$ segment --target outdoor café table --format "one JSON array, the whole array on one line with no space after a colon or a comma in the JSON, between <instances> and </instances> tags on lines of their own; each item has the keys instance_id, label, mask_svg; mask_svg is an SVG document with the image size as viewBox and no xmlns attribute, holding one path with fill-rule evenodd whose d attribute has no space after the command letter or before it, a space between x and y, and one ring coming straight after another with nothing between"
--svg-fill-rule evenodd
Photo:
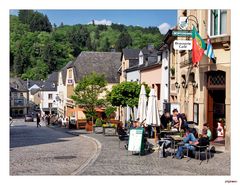
<instances>
[{"instance_id":1,"label":"outdoor caf\u00e9 table","mask_svg":"<svg viewBox=\"0 0 240 185\"><path fill-rule=\"evenodd\" d=\"M162 135L163 133L164 137L167 135L173 135L177 133L178 133L178 131L174 129L175 130L170 129L172 130L162 130L160 131L160 135Z\"/></svg>"},{"instance_id":2,"label":"outdoor caf\u00e9 table","mask_svg":"<svg viewBox=\"0 0 240 185\"><path fill-rule=\"evenodd\" d=\"M175 155L175 150L176 144L182 141L183 141L183 137L182 137L178 135L170 135L169 137L172 139L174 152L173 153L173 158Z\"/></svg>"}]
</instances>

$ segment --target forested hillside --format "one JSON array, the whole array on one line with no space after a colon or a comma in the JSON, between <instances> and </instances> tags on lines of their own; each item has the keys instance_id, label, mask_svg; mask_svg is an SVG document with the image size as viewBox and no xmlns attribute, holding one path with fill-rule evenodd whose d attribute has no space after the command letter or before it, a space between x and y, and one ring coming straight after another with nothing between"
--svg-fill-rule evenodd
<instances>
[{"instance_id":1,"label":"forested hillside","mask_svg":"<svg viewBox=\"0 0 240 185\"><path fill-rule=\"evenodd\" d=\"M62 24L59 26L51 25L47 16L36 11L20 10L17 16L10 15L10 71L11 76L33 79L34 80L45 79L47 75L54 71L61 69L68 61L73 60L79 55L81 51L110 51L114 49L121 52L123 48L142 48L151 42L157 48L161 45L162 37L157 27L152 27L144 28L137 26L128 26L116 24L112 24L111 26L101 25L95 25L93 20L92 24L84 25L75 25L71 26Z\"/></svg>"}]
</instances>

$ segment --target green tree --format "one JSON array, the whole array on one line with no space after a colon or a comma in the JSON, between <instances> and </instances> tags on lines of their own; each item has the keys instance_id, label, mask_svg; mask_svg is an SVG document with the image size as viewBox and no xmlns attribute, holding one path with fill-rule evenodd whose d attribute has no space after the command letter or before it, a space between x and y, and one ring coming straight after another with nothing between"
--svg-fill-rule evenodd
<instances>
[{"instance_id":1,"label":"green tree","mask_svg":"<svg viewBox=\"0 0 240 185\"><path fill-rule=\"evenodd\" d=\"M24 24L30 24L30 22L34 14L34 11L32 10L19 10L18 13L19 20Z\"/></svg>"},{"instance_id":2,"label":"green tree","mask_svg":"<svg viewBox=\"0 0 240 185\"><path fill-rule=\"evenodd\" d=\"M104 75L100 74L92 73L88 75L87 75L80 80L74 90L74 93L72 97L72 98L78 106L79 105L85 109L85 113L88 120L92 119L92 122L96 117L96 112L95 108L103 106L105 101L103 99L99 98L99 95L105 91L106 89L107 82Z\"/></svg>"},{"instance_id":3,"label":"green tree","mask_svg":"<svg viewBox=\"0 0 240 185\"><path fill-rule=\"evenodd\" d=\"M76 57L80 54L81 50L82 52L86 46L87 42L87 40L89 36L88 30L84 26L80 25L81 26L74 26L72 30L68 32L68 39L73 49L73 56Z\"/></svg>"},{"instance_id":4,"label":"green tree","mask_svg":"<svg viewBox=\"0 0 240 185\"><path fill-rule=\"evenodd\" d=\"M103 51L107 51L105 52L109 51L110 47L111 47L110 44L109 40L110 39L106 38L105 39L102 46L101 50Z\"/></svg>"},{"instance_id":5,"label":"green tree","mask_svg":"<svg viewBox=\"0 0 240 185\"><path fill-rule=\"evenodd\" d=\"M132 46L132 39L128 32L122 32L119 36L117 41L116 44L116 48L118 51L122 51L122 49L126 48L128 46Z\"/></svg>"},{"instance_id":6,"label":"green tree","mask_svg":"<svg viewBox=\"0 0 240 185\"><path fill-rule=\"evenodd\" d=\"M29 24L30 25L30 29L32 32L37 31L42 31L51 32L52 30L52 26L47 16L42 14L43 13L35 12L34 13Z\"/></svg>"},{"instance_id":7,"label":"green tree","mask_svg":"<svg viewBox=\"0 0 240 185\"><path fill-rule=\"evenodd\" d=\"M28 70L23 74L22 73L21 78L25 80L27 79L38 80L42 79L46 79L48 72L48 67L43 61L39 60L37 61L36 62L36 66L26 69Z\"/></svg>"},{"instance_id":8,"label":"green tree","mask_svg":"<svg viewBox=\"0 0 240 185\"><path fill-rule=\"evenodd\" d=\"M138 105L139 96L141 88L141 84L139 84L136 82L123 82L121 83L116 85L112 87L112 91L107 94L107 100L114 106L120 106L124 107L129 106L132 110L133 113L134 111L134 107L137 107ZM145 86L147 94L149 94L150 90L148 86L146 84Z\"/></svg>"}]
</instances>

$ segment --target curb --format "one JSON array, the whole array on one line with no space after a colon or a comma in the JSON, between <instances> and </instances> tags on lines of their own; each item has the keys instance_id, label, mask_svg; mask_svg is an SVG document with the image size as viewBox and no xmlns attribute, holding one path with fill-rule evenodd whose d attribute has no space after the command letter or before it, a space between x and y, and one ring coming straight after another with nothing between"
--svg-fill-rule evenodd
<instances>
[{"instance_id":1,"label":"curb","mask_svg":"<svg viewBox=\"0 0 240 185\"><path fill-rule=\"evenodd\" d=\"M81 175L81 173L82 173L86 170L87 166L92 165L96 160L100 154L101 150L102 146L101 148L101 143L97 140L95 138L84 135L82 135L79 133L67 131L65 131L63 132L71 135L84 137L90 139L95 144L96 148L97 151L88 159L77 169L73 171L73 172L69 174L72 175ZM59 128L52 127L48 127L50 128L57 131L58 129Z\"/></svg>"},{"instance_id":2,"label":"curb","mask_svg":"<svg viewBox=\"0 0 240 185\"><path fill-rule=\"evenodd\" d=\"M91 156L88 160L84 162L84 164L80 166L80 167L70 174L71 175L81 175L86 169L86 168L94 163L98 157L101 151L101 143L97 140L94 138L88 136L82 135L80 136L87 138L91 140L95 143L97 149L96 153L93 154L92 157Z\"/></svg>"}]
</instances>

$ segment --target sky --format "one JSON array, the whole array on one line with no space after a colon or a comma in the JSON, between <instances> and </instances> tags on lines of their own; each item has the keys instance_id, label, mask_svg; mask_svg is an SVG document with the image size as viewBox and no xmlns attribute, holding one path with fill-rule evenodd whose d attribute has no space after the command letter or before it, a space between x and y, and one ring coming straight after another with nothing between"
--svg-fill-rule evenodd
<instances>
[{"instance_id":1,"label":"sky","mask_svg":"<svg viewBox=\"0 0 240 185\"><path fill-rule=\"evenodd\" d=\"M87 24L94 20L95 20L95 24L105 24L109 25L112 23L118 23L128 25L138 26L145 27L154 26L158 27L161 33L164 34L168 31L168 29L176 25L177 19L177 10L36 10L42 13L47 15L51 23L53 24L55 23L58 27L62 22L66 25L83 24ZM17 15L18 10L10 10L10 14Z\"/></svg>"}]
</instances>

